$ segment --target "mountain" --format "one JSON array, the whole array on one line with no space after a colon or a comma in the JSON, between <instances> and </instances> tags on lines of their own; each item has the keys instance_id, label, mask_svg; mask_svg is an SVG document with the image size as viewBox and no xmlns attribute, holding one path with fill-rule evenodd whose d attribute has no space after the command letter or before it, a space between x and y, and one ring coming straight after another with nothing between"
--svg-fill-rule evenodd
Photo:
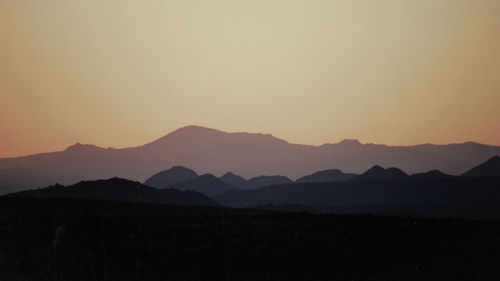
<instances>
[{"instance_id":1,"label":"mountain","mask_svg":"<svg viewBox=\"0 0 500 281\"><path fill-rule=\"evenodd\" d=\"M438 170L432 170L424 173L419 173L411 175L411 178L414 179L436 179L453 177Z\"/></svg>"},{"instance_id":2,"label":"mountain","mask_svg":"<svg viewBox=\"0 0 500 281\"><path fill-rule=\"evenodd\" d=\"M362 174L353 178L353 180L358 181L381 181L400 180L410 178L407 174L401 170L397 168L389 168L385 169L377 165L376 165L371 168Z\"/></svg>"},{"instance_id":3,"label":"mountain","mask_svg":"<svg viewBox=\"0 0 500 281\"><path fill-rule=\"evenodd\" d=\"M170 169L160 172L154 175L145 181L144 184L150 186L158 188L164 188L168 187L173 186L184 181L198 177L197 173L190 169L180 166L175 166Z\"/></svg>"},{"instance_id":4,"label":"mountain","mask_svg":"<svg viewBox=\"0 0 500 281\"><path fill-rule=\"evenodd\" d=\"M240 189L254 189L266 186L277 184L289 184L293 182L290 179L284 176L274 175L276 176L260 176L252 178L247 180L240 176L236 175L231 172L227 172L229 173L224 174L220 179L224 182Z\"/></svg>"},{"instance_id":5,"label":"mountain","mask_svg":"<svg viewBox=\"0 0 500 281\"><path fill-rule=\"evenodd\" d=\"M252 190L232 191L217 195L213 198L219 203L226 206L244 208L264 206L300 205L326 213L367 213L389 215L446 217L454 216L477 219L500 219L500 178L484 178L450 177L451 178L378 181L358 181L313 183L274 185Z\"/></svg>"},{"instance_id":6,"label":"mountain","mask_svg":"<svg viewBox=\"0 0 500 281\"><path fill-rule=\"evenodd\" d=\"M295 182L298 183L303 183L324 182L347 181L348 181L352 179L357 175L355 174L347 174L337 169L329 169L331 170L327 170L319 171L310 175L305 176L296 180Z\"/></svg>"},{"instance_id":7,"label":"mountain","mask_svg":"<svg viewBox=\"0 0 500 281\"><path fill-rule=\"evenodd\" d=\"M252 178L248 181L248 185L250 189L254 189L266 186L280 184L290 184L294 182L288 178L284 176L274 175L276 176L260 176Z\"/></svg>"},{"instance_id":8,"label":"mountain","mask_svg":"<svg viewBox=\"0 0 500 281\"><path fill-rule=\"evenodd\" d=\"M228 191L236 190L238 189L224 182L220 179L211 174L207 174L188 180L172 186L172 188L182 190L191 190L199 192L204 194L208 196L212 196L218 194Z\"/></svg>"},{"instance_id":9,"label":"mountain","mask_svg":"<svg viewBox=\"0 0 500 281\"><path fill-rule=\"evenodd\" d=\"M118 149L97 147L93 145L75 144L62 151L38 154L22 157L0 159L0 195L8 192L47 186L57 183L68 185L84 180L94 180L115 177L121 177L143 182L156 172L162 170L166 167L179 166L189 167L201 174L211 173L219 176L229 171L249 179L264 174L277 174L296 179L313 171L320 171L335 167L344 171L359 173L376 164L388 167L398 167L409 173L418 173L436 169L452 175L462 174L484 160L500 153L500 147L484 145L470 142L461 144L442 145L392 146L372 144L363 144L355 140L350 140L319 146L292 144L268 134L231 133L195 126L189 126L176 130L153 142L135 147Z\"/></svg>"},{"instance_id":10,"label":"mountain","mask_svg":"<svg viewBox=\"0 0 500 281\"><path fill-rule=\"evenodd\" d=\"M40 189L24 191L7 195L7 196L12 197L41 198L63 198L86 199L93 199L130 202L151 203L181 205L192 205L213 206L217 205L213 200L200 193L192 191L183 191L172 189L165 189L161 190L140 184L141 183L119 178L112 178L112 179L92 181L83 181L74 185L69 186L55 185Z\"/></svg>"},{"instance_id":11,"label":"mountain","mask_svg":"<svg viewBox=\"0 0 500 281\"><path fill-rule=\"evenodd\" d=\"M227 173L223 175L223 176L219 178L224 182L240 189L247 189L249 188L249 184L247 180L242 177L235 174L231 172L227 172Z\"/></svg>"},{"instance_id":12,"label":"mountain","mask_svg":"<svg viewBox=\"0 0 500 281\"><path fill-rule=\"evenodd\" d=\"M485 162L476 167L475 167L463 174L464 176L471 177L500 177L500 156L494 156Z\"/></svg>"}]
</instances>

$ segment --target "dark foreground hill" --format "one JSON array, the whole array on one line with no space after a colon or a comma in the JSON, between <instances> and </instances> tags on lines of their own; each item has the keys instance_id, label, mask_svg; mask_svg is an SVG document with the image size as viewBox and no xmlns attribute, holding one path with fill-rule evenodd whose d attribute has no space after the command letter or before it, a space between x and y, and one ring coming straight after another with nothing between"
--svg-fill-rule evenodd
<instances>
[{"instance_id":1,"label":"dark foreground hill","mask_svg":"<svg viewBox=\"0 0 500 281\"><path fill-rule=\"evenodd\" d=\"M478 166L473 168L465 173L464 172L464 176L471 177L500 177L500 156L494 156L487 161Z\"/></svg>"},{"instance_id":2,"label":"dark foreground hill","mask_svg":"<svg viewBox=\"0 0 500 281\"><path fill-rule=\"evenodd\" d=\"M192 205L213 206L218 205L212 199L200 193L193 191L183 191L175 189L167 189L159 190L136 182L118 178L114 178L106 180L85 181L69 186L56 185L41 189L25 191L7 195L11 197L40 198L63 198L86 199L95 199L128 202L157 203L160 204L186 205Z\"/></svg>"},{"instance_id":3,"label":"dark foreground hill","mask_svg":"<svg viewBox=\"0 0 500 281\"><path fill-rule=\"evenodd\" d=\"M482 178L447 177L443 178L394 180L396 179L365 181L336 182L278 185L270 186L254 190L234 191L225 193L214 197L216 201L223 205L237 207L251 207L271 204L276 205L292 204L304 206L325 212L348 213L368 213L390 215L406 215L440 217L455 216L479 219L500 218L500 178Z\"/></svg>"},{"instance_id":4,"label":"dark foreground hill","mask_svg":"<svg viewBox=\"0 0 500 281\"><path fill-rule=\"evenodd\" d=\"M13 198L0 198L0 280L33 281L76 280L135 280L139 281L160 280L229 280L241 281L252 280L369 280L373 281L412 280L496 280L500 273L500 221L470 221L458 219L425 219L366 216L315 215L303 213L281 213L201 207L189 207L81 200L44 200Z\"/></svg>"}]
</instances>

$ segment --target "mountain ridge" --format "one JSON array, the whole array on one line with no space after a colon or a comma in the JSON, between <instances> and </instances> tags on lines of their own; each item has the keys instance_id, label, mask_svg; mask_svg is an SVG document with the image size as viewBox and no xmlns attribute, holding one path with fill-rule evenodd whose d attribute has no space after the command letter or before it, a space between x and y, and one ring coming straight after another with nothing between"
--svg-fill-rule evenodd
<instances>
[{"instance_id":1,"label":"mountain ridge","mask_svg":"<svg viewBox=\"0 0 500 281\"><path fill-rule=\"evenodd\" d=\"M218 176L230 171L246 178L251 178L265 174L274 174L296 179L313 172L335 168L350 173L360 173L376 164L388 167L397 167L411 174L435 170L452 175L459 175L471 169L478 163L495 155L500 155L500 146L490 146L473 143L443 145L393 146L362 144L358 141L344 141L339 144L327 144L319 146L292 144L268 134L230 133L198 126L186 126L152 142L140 146L125 148L103 148L91 145L76 144L63 151L37 154L21 157L0 159L0 194L10 191L47 186L58 182L66 185L85 180L94 180L103 178L120 177L143 182L156 171L161 171L164 167L181 166L189 167L201 174L211 173Z\"/></svg>"},{"instance_id":2,"label":"mountain ridge","mask_svg":"<svg viewBox=\"0 0 500 281\"><path fill-rule=\"evenodd\" d=\"M496 155L485 162L471 169L463 174L463 176L476 177L499 177L500 175L500 156Z\"/></svg>"},{"instance_id":3,"label":"mountain ridge","mask_svg":"<svg viewBox=\"0 0 500 281\"><path fill-rule=\"evenodd\" d=\"M73 185L65 186L58 184L53 185L40 189L28 190L6 195L8 197L45 198L89 199L100 200L107 200L123 202L150 203L159 204L188 205L215 206L218 205L210 198L200 193L193 191L184 191L173 189L165 189L161 190L141 184L141 183L120 178L111 178L109 179L90 181L82 181Z\"/></svg>"}]
</instances>

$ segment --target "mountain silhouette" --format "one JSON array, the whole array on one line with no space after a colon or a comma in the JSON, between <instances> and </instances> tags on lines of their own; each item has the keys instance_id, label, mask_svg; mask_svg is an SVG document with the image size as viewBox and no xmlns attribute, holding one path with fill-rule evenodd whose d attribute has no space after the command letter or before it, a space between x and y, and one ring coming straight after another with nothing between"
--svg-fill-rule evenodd
<instances>
[{"instance_id":1,"label":"mountain silhouette","mask_svg":"<svg viewBox=\"0 0 500 281\"><path fill-rule=\"evenodd\" d=\"M397 168L389 168L385 169L377 165L376 165L371 168L362 174L353 178L353 180L358 181L381 181L396 180L400 180L410 178L407 174L401 170Z\"/></svg>"},{"instance_id":2,"label":"mountain silhouette","mask_svg":"<svg viewBox=\"0 0 500 281\"><path fill-rule=\"evenodd\" d=\"M180 166L175 166L169 169L158 173L154 175L145 181L144 184L150 186L158 188L164 188L173 186L184 181L198 177L197 173L190 169Z\"/></svg>"},{"instance_id":3,"label":"mountain silhouette","mask_svg":"<svg viewBox=\"0 0 500 281\"><path fill-rule=\"evenodd\" d=\"M240 189L249 189L250 187L248 181L242 177L235 174L231 172L227 172L227 173L223 175L223 176L219 178L224 182Z\"/></svg>"},{"instance_id":4,"label":"mountain silhouette","mask_svg":"<svg viewBox=\"0 0 500 281\"><path fill-rule=\"evenodd\" d=\"M438 170L432 170L424 173L419 173L411 175L411 178L414 179L436 179L453 177Z\"/></svg>"},{"instance_id":5,"label":"mountain silhouette","mask_svg":"<svg viewBox=\"0 0 500 281\"><path fill-rule=\"evenodd\" d=\"M280 184L289 184L294 182L288 178L284 176L274 175L276 176L260 176L252 178L248 181L248 185L250 189L254 189L266 186Z\"/></svg>"},{"instance_id":6,"label":"mountain silhouette","mask_svg":"<svg viewBox=\"0 0 500 281\"><path fill-rule=\"evenodd\" d=\"M41 189L24 191L7 195L11 197L44 198L61 198L84 199L113 200L113 201L166 204L181 205L194 205L213 206L217 205L213 200L200 193L192 191L183 191L172 189L166 189L160 190L141 184L141 183L119 178L112 178L112 179L92 181L83 181L74 185L69 186L55 185Z\"/></svg>"},{"instance_id":7,"label":"mountain silhouette","mask_svg":"<svg viewBox=\"0 0 500 281\"><path fill-rule=\"evenodd\" d=\"M449 177L437 179L415 179L332 182L274 185L252 190L229 191L212 197L219 203L223 205L241 208L246 208L270 205L278 206L287 205L298 205L303 206L327 213L367 213L389 215L446 217L453 216L477 219L500 219L500 178Z\"/></svg>"},{"instance_id":8,"label":"mountain silhouette","mask_svg":"<svg viewBox=\"0 0 500 281\"><path fill-rule=\"evenodd\" d=\"M220 179L211 174L206 174L195 178L187 180L173 186L171 187L180 190L190 190L199 192L209 196L211 196L228 191L238 190L234 187L224 182Z\"/></svg>"},{"instance_id":9,"label":"mountain silhouette","mask_svg":"<svg viewBox=\"0 0 500 281\"><path fill-rule=\"evenodd\" d=\"M347 174L337 169L331 169L329 170L319 171L310 175L305 176L296 180L295 182L298 183L303 183L324 182L347 181L348 181L352 179L357 175L355 174Z\"/></svg>"},{"instance_id":10,"label":"mountain silhouette","mask_svg":"<svg viewBox=\"0 0 500 281\"><path fill-rule=\"evenodd\" d=\"M174 131L155 141L141 146L119 149L98 147L93 145L76 144L62 151L38 154L22 157L0 159L0 194L12 191L42 187L58 183L69 185L85 180L94 180L115 177L126 178L143 182L157 171L161 171L165 167L180 166L189 167L201 174L211 173L217 175L222 175L228 171L249 178L265 174L274 174L286 176L295 179L301 177L312 171L321 171L334 167L351 173L359 173L376 164L388 167L396 166L410 173L420 173L430 170L437 169L451 175L461 174L483 161L495 155L500 155L500 147L484 145L470 142L461 144L442 145L390 146L371 144L363 144L355 140L349 140L319 146L292 144L268 134L240 133L228 133L217 130L194 126L189 126Z\"/></svg>"},{"instance_id":11,"label":"mountain silhouette","mask_svg":"<svg viewBox=\"0 0 500 281\"><path fill-rule=\"evenodd\" d=\"M494 156L485 162L476 167L475 167L463 174L464 176L471 177L500 177L500 156Z\"/></svg>"}]
</instances>

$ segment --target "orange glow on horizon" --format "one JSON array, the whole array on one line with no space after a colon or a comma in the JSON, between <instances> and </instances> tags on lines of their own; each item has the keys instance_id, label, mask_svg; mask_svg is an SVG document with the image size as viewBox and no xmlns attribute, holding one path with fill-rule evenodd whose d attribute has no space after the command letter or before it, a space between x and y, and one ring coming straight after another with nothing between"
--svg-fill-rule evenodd
<instances>
[{"instance_id":1,"label":"orange glow on horizon","mask_svg":"<svg viewBox=\"0 0 500 281\"><path fill-rule=\"evenodd\" d=\"M142 2L127 0L47 1L3 0L0 4L0 158L60 150L76 142L89 143L104 147L126 147L144 144L185 125L199 125L230 132L256 132L269 133L293 143L312 144L334 143L347 138L368 142L398 145L458 143L468 141L500 145L500 1L432 0L415 1L405 0L358 1L290 0L222 1L155 0Z\"/></svg>"}]
</instances>

